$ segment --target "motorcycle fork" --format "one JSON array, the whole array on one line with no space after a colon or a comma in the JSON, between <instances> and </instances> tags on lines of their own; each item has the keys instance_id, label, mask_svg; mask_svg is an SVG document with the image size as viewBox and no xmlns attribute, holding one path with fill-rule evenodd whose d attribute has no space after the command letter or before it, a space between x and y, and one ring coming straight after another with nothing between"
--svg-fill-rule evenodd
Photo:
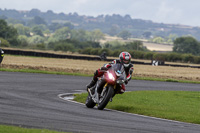
<instances>
[{"instance_id":1,"label":"motorcycle fork","mask_svg":"<svg viewBox=\"0 0 200 133\"><path fill-rule=\"evenodd\" d=\"M102 96L106 90L106 88L108 85L108 83L106 83L103 88L101 95ZM115 92L111 98L110 97L110 102L112 102L112 98L115 96ZM114 86L114 91L116 88L116 83Z\"/></svg>"},{"instance_id":2,"label":"motorcycle fork","mask_svg":"<svg viewBox=\"0 0 200 133\"><path fill-rule=\"evenodd\" d=\"M106 83L103 88L102 92L101 93L101 97L102 95L103 93L104 95L105 90L106 92L106 88L108 84L109 83Z\"/></svg>"},{"instance_id":3,"label":"motorcycle fork","mask_svg":"<svg viewBox=\"0 0 200 133\"><path fill-rule=\"evenodd\" d=\"M95 93L93 94L92 95L90 90L89 92L92 98L95 103L99 103L99 92L98 94L100 83L101 85L101 79L99 80L98 81L95 88Z\"/></svg>"}]
</instances>

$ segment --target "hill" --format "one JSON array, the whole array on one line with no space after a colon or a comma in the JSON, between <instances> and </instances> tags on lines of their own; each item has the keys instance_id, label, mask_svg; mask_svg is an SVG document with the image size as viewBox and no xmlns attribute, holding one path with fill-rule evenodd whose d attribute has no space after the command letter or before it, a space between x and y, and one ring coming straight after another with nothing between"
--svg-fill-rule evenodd
<instances>
[{"instance_id":1,"label":"hill","mask_svg":"<svg viewBox=\"0 0 200 133\"><path fill-rule=\"evenodd\" d=\"M178 36L190 35L200 40L200 27L195 27L183 25L172 24L156 23L149 20L135 19L131 18L130 15L128 15L122 16L118 14L108 15L100 15L96 17L91 16L79 15L77 14L79 13L70 13L66 14L62 13L54 13L54 12L50 10L46 12L41 12L41 11L37 9L33 9L29 11L21 11L5 9L5 10L0 9L0 19L4 19L11 23L21 23L28 26L34 17L39 17L43 20L44 20L42 24L51 25L49 24L56 23L71 23L74 27L72 28L79 29L92 30L96 29L100 29L102 32L112 36L116 35L122 31L124 30L128 30L131 34L132 37L139 38L147 38L147 39L153 36L160 36L165 38L171 34L175 34Z\"/></svg>"}]
</instances>

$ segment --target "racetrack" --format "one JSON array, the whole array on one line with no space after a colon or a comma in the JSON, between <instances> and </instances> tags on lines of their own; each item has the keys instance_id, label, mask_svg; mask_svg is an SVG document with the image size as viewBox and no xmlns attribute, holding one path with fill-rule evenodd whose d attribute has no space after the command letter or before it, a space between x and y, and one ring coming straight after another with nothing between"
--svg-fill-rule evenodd
<instances>
[{"instance_id":1,"label":"racetrack","mask_svg":"<svg viewBox=\"0 0 200 133\"><path fill-rule=\"evenodd\" d=\"M126 133L132 132L151 133L160 132L189 133L199 133L200 129L200 125L159 119L137 115L119 112L111 110L105 110L101 111L96 109L88 109L83 105L63 100L58 97L59 94L68 93L73 93L81 90L85 92L85 85L90 81L90 77L69 76L63 75L37 74L26 73L0 72L0 124L15 125L24 127L43 128L61 131L76 132L93 132ZM200 91L199 84L174 83L170 82L142 81L135 80L129 83L127 87L127 91L144 90L167 90Z\"/></svg>"}]
</instances>

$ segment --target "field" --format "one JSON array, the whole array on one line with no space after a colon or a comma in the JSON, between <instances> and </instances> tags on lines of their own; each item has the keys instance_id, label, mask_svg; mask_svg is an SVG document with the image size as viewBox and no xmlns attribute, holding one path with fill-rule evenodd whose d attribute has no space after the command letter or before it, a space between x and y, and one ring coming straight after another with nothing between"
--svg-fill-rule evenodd
<instances>
[{"instance_id":1,"label":"field","mask_svg":"<svg viewBox=\"0 0 200 133\"><path fill-rule=\"evenodd\" d=\"M80 60L64 59L44 58L33 57L17 56L5 55L4 59L1 65L1 68L22 69L30 69L39 70L52 71L61 72L76 73L92 75L96 69L100 68L100 67L109 62L101 61L94 61ZM162 66L141 65L134 64L134 70L133 77L148 77L166 79L182 80L195 81L200 81L200 73L199 69L195 68L174 67Z\"/></svg>"},{"instance_id":2,"label":"field","mask_svg":"<svg viewBox=\"0 0 200 133\"><path fill-rule=\"evenodd\" d=\"M151 43L143 42L143 45L147 47L147 49L151 50L152 51L172 51L173 47L172 45L164 44L159 44Z\"/></svg>"},{"instance_id":3,"label":"field","mask_svg":"<svg viewBox=\"0 0 200 133\"><path fill-rule=\"evenodd\" d=\"M144 39L132 38L131 38L127 40L123 40L122 38L110 36L106 35L104 40L99 41L103 44L103 43L115 41L124 42L137 41L135 40L142 41L144 46L148 48L147 49L151 50L152 51L172 51L173 45L167 44L162 44L152 43L146 42L148 41Z\"/></svg>"}]
</instances>

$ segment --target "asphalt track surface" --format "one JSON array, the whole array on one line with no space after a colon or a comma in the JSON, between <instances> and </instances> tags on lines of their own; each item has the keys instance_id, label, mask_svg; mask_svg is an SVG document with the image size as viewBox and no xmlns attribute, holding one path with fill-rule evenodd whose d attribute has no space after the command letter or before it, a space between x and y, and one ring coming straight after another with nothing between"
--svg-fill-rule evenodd
<instances>
[{"instance_id":1,"label":"asphalt track surface","mask_svg":"<svg viewBox=\"0 0 200 133\"><path fill-rule=\"evenodd\" d=\"M0 124L7 125L13 125L25 127L51 129L61 131L74 132L111 133L131 133L135 132L144 133L200 133L200 125L166 120L119 112L111 110L105 110L101 111L96 109L89 109L84 106L85 105L63 100L58 97L59 94L68 93L73 93L78 92L77 90L85 91L85 85L92 79L89 77L71 76L61 75L39 74L24 73L4 72L0 72ZM127 90L131 91L142 90L166 90L189 91L200 91L199 84L174 83L170 82L162 82L148 81L132 80L127 87Z\"/></svg>"}]
</instances>

